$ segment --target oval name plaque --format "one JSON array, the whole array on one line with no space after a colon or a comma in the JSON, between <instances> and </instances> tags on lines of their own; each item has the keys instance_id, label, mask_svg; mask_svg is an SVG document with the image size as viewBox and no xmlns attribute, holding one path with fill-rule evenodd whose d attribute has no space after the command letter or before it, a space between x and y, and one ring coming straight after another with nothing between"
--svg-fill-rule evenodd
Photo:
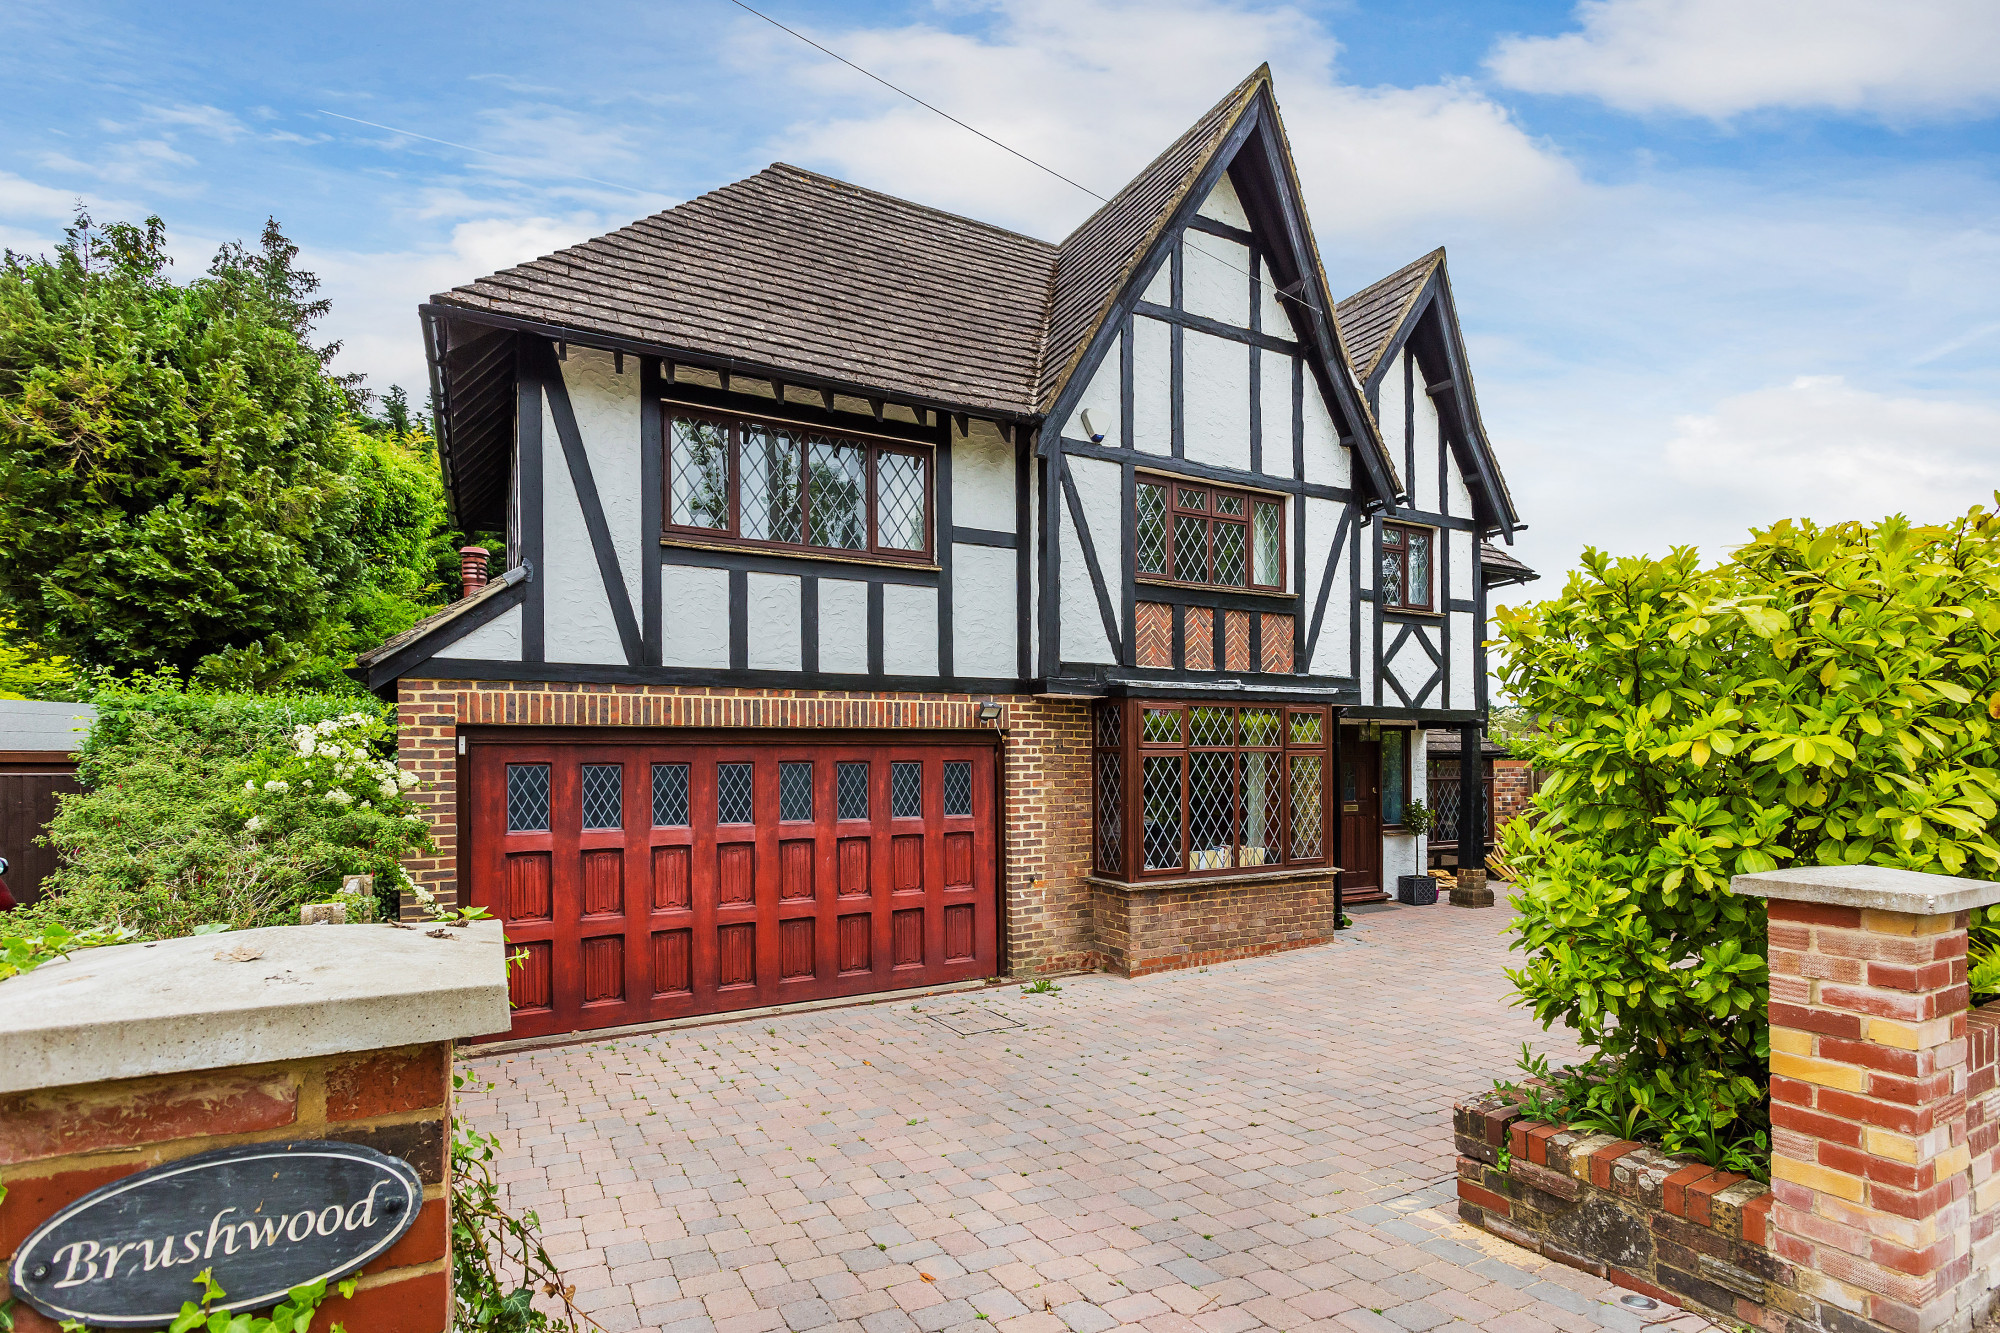
<instances>
[{"instance_id":1,"label":"oval name plaque","mask_svg":"<svg viewBox=\"0 0 2000 1333\"><path fill-rule=\"evenodd\" d=\"M47 1317L104 1327L157 1328L177 1318L184 1301L199 1299L195 1275L208 1267L227 1296L212 1309L238 1311L274 1306L294 1286L346 1276L383 1253L412 1226L422 1205L423 1187L416 1170L405 1161L359 1145L328 1141L299 1141L227 1148L172 1161L101 1187L52 1215L20 1245L8 1273L14 1292Z\"/></svg>"}]
</instances>

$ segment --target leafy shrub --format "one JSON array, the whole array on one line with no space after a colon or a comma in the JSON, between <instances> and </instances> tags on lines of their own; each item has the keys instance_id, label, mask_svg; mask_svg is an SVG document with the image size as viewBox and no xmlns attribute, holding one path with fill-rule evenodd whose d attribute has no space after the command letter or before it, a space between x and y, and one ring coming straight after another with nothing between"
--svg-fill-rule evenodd
<instances>
[{"instance_id":1,"label":"leafy shrub","mask_svg":"<svg viewBox=\"0 0 2000 1333\"><path fill-rule=\"evenodd\" d=\"M1747 1170L1767 1153L1765 915L1761 902L1729 893L1730 877L1788 864L1880 864L1980 878L2000 878L1994 823L2000 792L2000 519L1978 507L1943 526L1777 523L1713 567L1683 548L1662 559L1618 559L1591 550L1558 598L1498 613L1504 681L1538 724L1515 742L1548 778L1527 818L1503 831L1504 856L1517 873L1517 939L1527 960L1509 976L1540 1020L1574 1028L1588 1053L1580 1066L1554 1078L1571 1121Z\"/></svg>"},{"instance_id":2,"label":"leafy shrub","mask_svg":"<svg viewBox=\"0 0 2000 1333\"><path fill-rule=\"evenodd\" d=\"M107 690L95 696L101 714L78 758L86 792L64 799L48 835L64 861L23 923L125 928L146 939L183 935L208 922L244 928L296 922L298 905L331 897L347 874L373 874L381 896L393 904L402 858L430 846L427 826L410 804L388 754L392 733L377 704L340 695L223 696L150 682L142 689Z\"/></svg>"}]
</instances>

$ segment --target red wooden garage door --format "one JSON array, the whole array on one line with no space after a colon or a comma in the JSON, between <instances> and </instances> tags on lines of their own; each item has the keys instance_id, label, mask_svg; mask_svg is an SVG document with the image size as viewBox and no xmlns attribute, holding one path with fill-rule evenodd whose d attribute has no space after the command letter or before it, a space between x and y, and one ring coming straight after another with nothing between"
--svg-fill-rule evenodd
<instances>
[{"instance_id":1,"label":"red wooden garage door","mask_svg":"<svg viewBox=\"0 0 2000 1333\"><path fill-rule=\"evenodd\" d=\"M996 970L995 752L990 746L943 743L833 743L788 733L756 739L681 733L670 740L524 743L515 736L473 740L470 748L471 900L504 920L510 945L527 956L510 974L516 1038L986 977Z\"/></svg>"}]
</instances>

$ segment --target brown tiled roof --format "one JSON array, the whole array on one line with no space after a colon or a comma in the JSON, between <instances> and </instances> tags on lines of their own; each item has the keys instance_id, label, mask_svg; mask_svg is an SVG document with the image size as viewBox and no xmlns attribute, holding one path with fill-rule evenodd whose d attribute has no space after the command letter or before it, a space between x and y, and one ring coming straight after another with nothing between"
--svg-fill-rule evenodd
<instances>
[{"instance_id":1,"label":"brown tiled roof","mask_svg":"<svg viewBox=\"0 0 2000 1333\"><path fill-rule=\"evenodd\" d=\"M1025 415L1035 411L1044 308L1059 249L1049 243L861 188L789 165L775 164L760 173L591 240L442 293L435 302L647 343L745 359L777 369L978 409Z\"/></svg>"},{"instance_id":2,"label":"brown tiled roof","mask_svg":"<svg viewBox=\"0 0 2000 1333\"><path fill-rule=\"evenodd\" d=\"M1480 562L1483 569L1497 571L1504 582L1516 582L1523 583L1536 580L1540 577L1538 573L1514 556L1488 542L1481 541L1480 546Z\"/></svg>"},{"instance_id":3,"label":"brown tiled roof","mask_svg":"<svg viewBox=\"0 0 2000 1333\"><path fill-rule=\"evenodd\" d=\"M1424 284L1445 256L1441 247L1337 303L1337 321L1353 363L1354 374L1365 383L1372 374Z\"/></svg>"},{"instance_id":4,"label":"brown tiled roof","mask_svg":"<svg viewBox=\"0 0 2000 1333\"><path fill-rule=\"evenodd\" d=\"M1142 257L1186 195L1193 182L1261 84L1269 81L1269 66L1260 66L1062 242L1049 301L1044 360L1039 387L1039 404L1046 411Z\"/></svg>"}]
</instances>

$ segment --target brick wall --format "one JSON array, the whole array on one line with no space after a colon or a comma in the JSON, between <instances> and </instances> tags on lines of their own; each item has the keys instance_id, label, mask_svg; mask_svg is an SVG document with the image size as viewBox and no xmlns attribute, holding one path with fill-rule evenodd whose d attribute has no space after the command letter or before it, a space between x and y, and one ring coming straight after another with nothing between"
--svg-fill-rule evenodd
<instances>
[{"instance_id":1,"label":"brick wall","mask_svg":"<svg viewBox=\"0 0 2000 1333\"><path fill-rule=\"evenodd\" d=\"M398 720L401 765L424 782L412 796L429 820L438 852L405 864L414 879L448 905L456 903L459 848L457 730L459 726L737 727L778 729L1001 730L1006 844L1003 872L1008 966L1013 975L1096 967L1088 886L1092 813L1087 733L1089 702L1016 695L902 694L407 679L399 683ZM977 708L990 701L1006 708L998 724L979 723ZM415 901L405 894L404 916L415 915Z\"/></svg>"},{"instance_id":2,"label":"brick wall","mask_svg":"<svg viewBox=\"0 0 2000 1333\"><path fill-rule=\"evenodd\" d=\"M95 1188L143 1169L212 1149L271 1141L325 1139L363 1144L412 1163L424 1181L426 1201L415 1225L395 1246L364 1268L353 1299L329 1298L314 1321L316 1329L342 1322L356 1333L441 1333L449 1324L450 1300L445 1182L451 1063L449 1042L394 1049L0 1095L0 1250L9 1255L47 1216ZM21 1333L55 1333L57 1326L22 1304L12 1314Z\"/></svg>"},{"instance_id":3,"label":"brick wall","mask_svg":"<svg viewBox=\"0 0 2000 1333\"><path fill-rule=\"evenodd\" d=\"M1535 790L1533 773L1525 760L1497 757L1492 762L1493 786L1493 816L1496 833L1525 812Z\"/></svg>"},{"instance_id":4,"label":"brick wall","mask_svg":"<svg viewBox=\"0 0 2000 1333\"><path fill-rule=\"evenodd\" d=\"M1970 1012L1967 1023L1966 1116L1972 1210L1971 1235L1975 1291L1990 1291L2000 1288L2000 1001L1995 1001Z\"/></svg>"},{"instance_id":5,"label":"brick wall","mask_svg":"<svg viewBox=\"0 0 2000 1333\"><path fill-rule=\"evenodd\" d=\"M1132 976L1226 961L1319 944L1332 938L1335 927L1335 883L1330 876L1257 883L1128 890L1093 884L1092 913L1097 946L1108 969Z\"/></svg>"}]
</instances>

